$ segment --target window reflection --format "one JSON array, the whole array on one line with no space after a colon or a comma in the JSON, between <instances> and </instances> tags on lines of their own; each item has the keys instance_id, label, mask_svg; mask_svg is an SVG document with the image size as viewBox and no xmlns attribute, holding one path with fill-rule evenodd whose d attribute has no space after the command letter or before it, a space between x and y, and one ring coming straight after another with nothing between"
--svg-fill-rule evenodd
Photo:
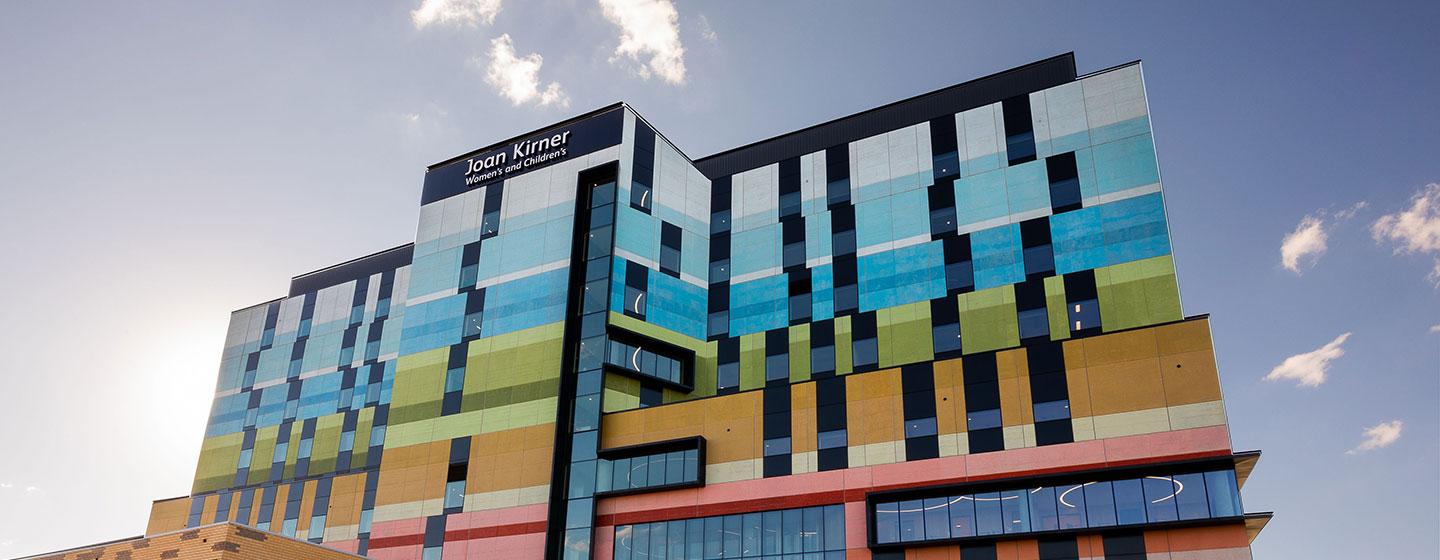
<instances>
[{"instance_id":1,"label":"window reflection","mask_svg":"<svg viewBox=\"0 0 1440 560\"><path fill-rule=\"evenodd\" d=\"M1005 534L1013 534L1234 517L1242 512L1233 470L1219 470L1066 484L878 503L874 505L875 538L878 544L933 541Z\"/></svg>"},{"instance_id":2,"label":"window reflection","mask_svg":"<svg viewBox=\"0 0 1440 560\"><path fill-rule=\"evenodd\" d=\"M844 559L844 505L824 506L618 526L615 530L614 560L698 560L716 558L769 558L784 554L808 560Z\"/></svg>"}]
</instances>

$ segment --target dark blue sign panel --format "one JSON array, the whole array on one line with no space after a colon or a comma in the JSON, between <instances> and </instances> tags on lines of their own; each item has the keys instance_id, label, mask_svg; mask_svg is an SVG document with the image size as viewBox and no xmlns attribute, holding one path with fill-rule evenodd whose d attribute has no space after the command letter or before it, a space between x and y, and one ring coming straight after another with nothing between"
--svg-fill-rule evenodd
<instances>
[{"instance_id":1,"label":"dark blue sign panel","mask_svg":"<svg viewBox=\"0 0 1440 560\"><path fill-rule=\"evenodd\" d=\"M475 153L429 171L425 175L421 204L428 204L521 174L617 145L621 142L623 129L623 108L617 107L601 114L550 128L488 150Z\"/></svg>"}]
</instances>

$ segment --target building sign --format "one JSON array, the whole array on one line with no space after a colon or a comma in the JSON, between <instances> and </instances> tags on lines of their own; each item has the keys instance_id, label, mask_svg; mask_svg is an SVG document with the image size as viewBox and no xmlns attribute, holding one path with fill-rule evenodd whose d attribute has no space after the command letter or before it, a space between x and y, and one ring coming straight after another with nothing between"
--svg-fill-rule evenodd
<instances>
[{"instance_id":1,"label":"building sign","mask_svg":"<svg viewBox=\"0 0 1440 560\"><path fill-rule=\"evenodd\" d=\"M465 181L467 185L483 183L501 175L523 172L527 168L554 159L564 158L567 154L566 145L573 131L565 130L549 137L536 140L527 140L514 144L509 151L503 150L466 159L467 167L465 174Z\"/></svg>"},{"instance_id":2,"label":"building sign","mask_svg":"<svg viewBox=\"0 0 1440 560\"><path fill-rule=\"evenodd\" d=\"M421 204L426 204L579 156L588 154L620 143L623 125L623 109L617 107L603 113L527 136L521 139L470 154L430 169L426 174Z\"/></svg>"}]
</instances>

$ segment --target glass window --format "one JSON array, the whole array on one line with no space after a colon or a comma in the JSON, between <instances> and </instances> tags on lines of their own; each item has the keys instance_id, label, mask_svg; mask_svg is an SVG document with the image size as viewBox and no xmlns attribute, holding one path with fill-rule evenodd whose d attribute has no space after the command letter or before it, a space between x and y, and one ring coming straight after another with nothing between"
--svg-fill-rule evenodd
<instances>
[{"instance_id":1,"label":"glass window","mask_svg":"<svg viewBox=\"0 0 1440 560\"><path fill-rule=\"evenodd\" d=\"M762 527L761 522L762 517L760 513L745 513L742 518L742 556L747 557L760 556L760 552Z\"/></svg>"},{"instance_id":2,"label":"glass window","mask_svg":"<svg viewBox=\"0 0 1440 560\"><path fill-rule=\"evenodd\" d=\"M631 488L630 483L631 460L628 458L620 458L612 461L612 483L611 488L615 490L623 490Z\"/></svg>"},{"instance_id":3,"label":"glass window","mask_svg":"<svg viewBox=\"0 0 1440 560\"><path fill-rule=\"evenodd\" d=\"M885 544L899 542L900 538L898 503L887 503L877 504L875 518L876 539L878 543Z\"/></svg>"},{"instance_id":4,"label":"glass window","mask_svg":"<svg viewBox=\"0 0 1440 560\"><path fill-rule=\"evenodd\" d=\"M914 420L905 421L905 437L908 438L929 436L933 436L937 434L937 429L936 418L931 417Z\"/></svg>"},{"instance_id":5,"label":"glass window","mask_svg":"<svg viewBox=\"0 0 1440 560\"><path fill-rule=\"evenodd\" d=\"M1027 490L1010 490L1001 493L1001 502L1004 519L1004 532L1008 534L1030 532L1028 494Z\"/></svg>"},{"instance_id":6,"label":"glass window","mask_svg":"<svg viewBox=\"0 0 1440 560\"><path fill-rule=\"evenodd\" d=\"M968 411L967 416L967 429L971 431L985 429L1000 427L1002 418L999 408L995 409L976 411Z\"/></svg>"},{"instance_id":7,"label":"glass window","mask_svg":"<svg viewBox=\"0 0 1440 560\"><path fill-rule=\"evenodd\" d=\"M630 459L630 473L629 475L631 488L640 488L649 484L649 468L650 462L648 457L635 457Z\"/></svg>"},{"instance_id":8,"label":"glass window","mask_svg":"<svg viewBox=\"0 0 1440 560\"><path fill-rule=\"evenodd\" d=\"M626 295L624 301L625 309L630 312L641 315L645 314L646 305L645 302L645 292L630 286L626 286Z\"/></svg>"},{"instance_id":9,"label":"glass window","mask_svg":"<svg viewBox=\"0 0 1440 560\"><path fill-rule=\"evenodd\" d=\"M975 501L970 496L957 496L949 499L950 535L954 537L969 537L976 536Z\"/></svg>"},{"instance_id":10,"label":"glass window","mask_svg":"<svg viewBox=\"0 0 1440 560\"><path fill-rule=\"evenodd\" d=\"M711 225L710 234L716 234L730 230L730 223L732 210L727 209L713 212L711 218Z\"/></svg>"},{"instance_id":11,"label":"glass window","mask_svg":"<svg viewBox=\"0 0 1440 560\"><path fill-rule=\"evenodd\" d=\"M1066 529L1083 528L1087 526L1084 485L1069 485L1056 488L1057 496L1057 504L1058 524L1060 529Z\"/></svg>"},{"instance_id":12,"label":"glass window","mask_svg":"<svg viewBox=\"0 0 1440 560\"><path fill-rule=\"evenodd\" d=\"M723 531L722 550L723 558L736 558L741 555L742 539L742 516L737 514L735 515L728 515L723 517Z\"/></svg>"},{"instance_id":13,"label":"glass window","mask_svg":"<svg viewBox=\"0 0 1440 560\"><path fill-rule=\"evenodd\" d=\"M589 395L576 398L574 421L574 430L580 431L596 430L599 426L599 395Z\"/></svg>"},{"instance_id":14,"label":"glass window","mask_svg":"<svg viewBox=\"0 0 1440 560\"><path fill-rule=\"evenodd\" d=\"M1068 400L1058 400L1034 404L1034 418L1035 422L1040 422L1056 420L1070 419L1070 410Z\"/></svg>"},{"instance_id":15,"label":"glass window","mask_svg":"<svg viewBox=\"0 0 1440 560\"><path fill-rule=\"evenodd\" d=\"M1176 521L1178 517L1175 496L1176 498L1178 488L1173 478L1166 476L1149 476L1142 479L1144 493L1146 503L1147 517L1150 522L1157 522Z\"/></svg>"},{"instance_id":16,"label":"glass window","mask_svg":"<svg viewBox=\"0 0 1440 560\"><path fill-rule=\"evenodd\" d=\"M444 386L444 392L448 393L462 390L464 382L464 367L448 369Z\"/></svg>"},{"instance_id":17,"label":"glass window","mask_svg":"<svg viewBox=\"0 0 1440 560\"><path fill-rule=\"evenodd\" d=\"M1115 504L1115 498L1111 482L1105 481L1090 483L1084 486L1084 497L1086 513L1089 527L1097 527L1112 526L1117 524Z\"/></svg>"},{"instance_id":18,"label":"glass window","mask_svg":"<svg viewBox=\"0 0 1440 560\"><path fill-rule=\"evenodd\" d=\"M944 497L932 498L923 500L924 518L924 530L927 540L943 539L950 536L949 527L950 527L949 516L948 499Z\"/></svg>"},{"instance_id":19,"label":"glass window","mask_svg":"<svg viewBox=\"0 0 1440 560\"><path fill-rule=\"evenodd\" d=\"M676 484L685 482L689 479L685 475L685 451L677 451L665 454L665 475L664 479L666 484Z\"/></svg>"},{"instance_id":20,"label":"glass window","mask_svg":"<svg viewBox=\"0 0 1440 560\"><path fill-rule=\"evenodd\" d=\"M1067 309L1072 332L1086 329L1095 328L1100 326L1100 317L1098 300L1094 299L1090 299L1068 304Z\"/></svg>"},{"instance_id":21,"label":"glass window","mask_svg":"<svg viewBox=\"0 0 1440 560\"><path fill-rule=\"evenodd\" d=\"M801 527L800 531L801 543L801 550L805 552L817 552L822 550L823 542L821 533L824 523L824 510L818 506L801 509Z\"/></svg>"},{"instance_id":22,"label":"glass window","mask_svg":"<svg viewBox=\"0 0 1440 560\"><path fill-rule=\"evenodd\" d=\"M650 530L647 555L651 560L665 560L667 556L668 535L667 534L668 525L665 523L654 523L649 524Z\"/></svg>"},{"instance_id":23,"label":"glass window","mask_svg":"<svg viewBox=\"0 0 1440 560\"><path fill-rule=\"evenodd\" d=\"M1215 517L1231 517L1241 515L1243 511L1240 500L1235 477L1233 471L1227 470L1223 471L1214 471L1205 473L1206 489L1211 515Z\"/></svg>"},{"instance_id":24,"label":"glass window","mask_svg":"<svg viewBox=\"0 0 1440 560\"><path fill-rule=\"evenodd\" d=\"M932 337L933 347L936 352L940 352L957 351L961 350L961 343L960 332L958 323L935 324L932 329Z\"/></svg>"},{"instance_id":25,"label":"glass window","mask_svg":"<svg viewBox=\"0 0 1440 560\"><path fill-rule=\"evenodd\" d=\"M631 534L631 539L632 559L643 559L649 557L650 532L651 524L638 524L633 526Z\"/></svg>"},{"instance_id":26,"label":"glass window","mask_svg":"<svg viewBox=\"0 0 1440 560\"><path fill-rule=\"evenodd\" d=\"M833 345L828 345L811 349L811 371L816 373L823 372L835 372L835 349Z\"/></svg>"},{"instance_id":27,"label":"glass window","mask_svg":"<svg viewBox=\"0 0 1440 560\"><path fill-rule=\"evenodd\" d=\"M1054 271L1054 256L1051 244L1040 245L1023 249L1023 255L1025 270L1027 274L1038 274L1052 272Z\"/></svg>"},{"instance_id":28,"label":"glass window","mask_svg":"<svg viewBox=\"0 0 1440 560\"><path fill-rule=\"evenodd\" d=\"M739 373L740 371L739 364L735 362L719 364L717 368L717 387L722 388L729 388L738 387L739 383Z\"/></svg>"},{"instance_id":29,"label":"glass window","mask_svg":"<svg viewBox=\"0 0 1440 560\"><path fill-rule=\"evenodd\" d=\"M667 556L672 559L679 560L686 558L685 544L686 538L686 523L682 520L666 522L667 528L666 532L668 544ZM588 557L584 560L590 560Z\"/></svg>"},{"instance_id":30,"label":"glass window","mask_svg":"<svg viewBox=\"0 0 1440 560\"><path fill-rule=\"evenodd\" d=\"M606 225L605 226L593 228L588 235L589 237L587 244L587 259L593 259L607 254L611 249L611 244L612 226ZM666 248L662 247L661 256L664 261ZM678 250L675 256L678 262Z\"/></svg>"},{"instance_id":31,"label":"glass window","mask_svg":"<svg viewBox=\"0 0 1440 560\"><path fill-rule=\"evenodd\" d=\"M829 431L819 432L817 438L817 449L827 449L847 447L847 433L845 429L839 429Z\"/></svg>"},{"instance_id":32,"label":"glass window","mask_svg":"<svg viewBox=\"0 0 1440 560\"><path fill-rule=\"evenodd\" d=\"M781 548L782 517L780 510L762 512L762 549L764 554L769 555L780 554ZM895 517L895 531L898 536L898 517ZM895 516L893 508L890 515ZM893 540L889 542L897 542Z\"/></svg>"},{"instance_id":33,"label":"glass window","mask_svg":"<svg viewBox=\"0 0 1440 560\"><path fill-rule=\"evenodd\" d=\"M801 538L802 512L798 509L781 510L782 524L782 533L781 538L782 552L788 554L802 552L801 547Z\"/></svg>"},{"instance_id":34,"label":"glass window","mask_svg":"<svg viewBox=\"0 0 1440 560\"><path fill-rule=\"evenodd\" d=\"M703 557L704 549L704 519L700 518L694 518L686 521L685 533L686 537L686 552L685 558L690 559Z\"/></svg>"},{"instance_id":35,"label":"glass window","mask_svg":"<svg viewBox=\"0 0 1440 560\"><path fill-rule=\"evenodd\" d=\"M1112 485L1114 492L1115 504L1118 524L1123 525L1146 523L1146 512L1144 495L1141 481L1137 479L1130 480L1113 481Z\"/></svg>"},{"instance_id":36,"label":"glass window","mask_svg":"<svg viewBox=\"0 0 1440 560\"><path fill-rule=\"evenodd\" d=\"M723 518L719 517L708 517L703 520L704 526L704 558L709 559L714 559L722 557L724 542L724 530Z\"/></svg>"},{"instance_id":37,"label":"glass window","mask_svg":"<svg viewBox=\"0 0 1440 560\"><path fill-rule=\"evenodd\" d=\"M598 461L591 460L573 463L571 467L569 489L570 487L569 498L580 498L592 496L595 491L596 471ZM461 480L460 490L463 494L464 485ZM451 507L447 496L447 508Z\"/></svg>"},{"instance_id":38,"label":"glass window","mask_svg":"<svg viewBox=\"0 0 1440 560\"><path fill-rule=\"evenodd\" d=\"M788 354L780 354L778 355L767 355L765 359L766 381L784 380L789 378L789 365Z\"/></svg>"},{"instance_id":39,"label":"glass window","mask_svg":"<svg viewBox=\"0 0 1440 560\"><path fill-rule=\"evenodd\" d=\"M1177 485L1175 499L1180 519L1184 520L1203 519L1211 517L1206 496L1204 475L1200 473L1190 473L1173 477Z\"/></svg>"},{"instance_id":40,"label":"glass window","mask_svg":"<svg viewBox=\"0 0 1440 560\"><path fill-rule=\"evenodd\" d=\"M650 186L637 182L632 182L631 193L631 200L630 202L632 207L643 211L649 213L652 201L652 190Z\"/></svg>"},{"instance_id":41,"label":"glass window","mask_svg":"<svg viewBox=\"0 0 1440 560\"><path fill-rule=\"evenodd\" d=\"M459 508L463 507L465 494L465 480L461 480L446 483L445 494L443 505L444 508Z\"/></svg>"},{"instance_id":42,"label":"glass window","mask_svg":"<svg viewBox=\"0 0 1440 560\"><path fill-rule=\"evenodd\" d=\"M977 534L983 536L1000 534L1004 532L1004 524L1001 503L1001 495L997 492L976 494L971 497L975 502Z\"/></svg>"},{"instance_id":43,"label":"glass window","mask_svg":"<svg viewBox=\"0 0 1440 560\"><path fill-rule=\"evenodd\" d=\"M1019 335L1021 339L1025 339L1048 336L1049 334L1049 322L1047 310L1043 308L1030 309L1018 312Z\"/></svg>"},{"instance_id":44,"label":"glass window","mask_svg":"<svg viewBox=\"0 0 1440 560\"><path fill-rule=\"evenodd\" d=\"M823 549L827 551L845 551L844 538L844 505L838 505L824 506L824 523L823 527L824 539Z\"/></svg>"},{"instance_id":45,"label":"glass window","mask_svg":"<svg viewBox=\"0 0 1440 560\"><path fill-rule=\"evenodd\" d=\"M788 437L765 439L763 444L764 450L763 452L765 457L789 454L791 449L791 439Z\"/></svg>"},{"instance_id":46,"label":"glass window","mask_svg":"<svg viewBox=\"0 0 1440 560\"><path fill-rule=\"evenodd\" d=\"M568 505L566 520L566 529L573 529L590 527L593 519L593 498L571 500Z\"/></svg>"},{"instance_id":47,"label":"glass window","mask_svg":"<svg viewBox=\"0 0 1440 560\"><path fill-rule=\"evenodd\" d=\"M698 455L698 448L684 451L684 459L685 463L684 467L685 481L690 482L697 481L700 471L704 466L699 464Z\"/></svg>"},{"instance_id":48,"label":"glass window","mask_svg":"<svg viewBox=\"0 0 1440 560\"><path fill-rule=\"evenodd\" d=\"M583 313L592 313L606 310L608 306L607 297L608 297L607 284L608 281L603 279L590 282L584 286Z\"/></svg>"},{"instance_id":49,"label":"glass window","mask_svg":"<svg viewBox=\"0 0 1440 560\"><path fill-rule=\"evenodd\" d=\"M1058 513L1055 500L1055 488L1047 486L1033 489L1029 492L1030 514L1032 530L1037 531L1047 531L1059 529Z\"/></svg>"},{"instance_id":50,"label":"glass window","mask_svg":"<svg viewBox=\"0 0 1440 560\"><path fill-rule=\"evenodd\" d=\"M874 365L878 363L878 346L877 339L873 338L868 338L854 341L854 352L853 359L855 365Z\"/></svg>"}]
</instances>

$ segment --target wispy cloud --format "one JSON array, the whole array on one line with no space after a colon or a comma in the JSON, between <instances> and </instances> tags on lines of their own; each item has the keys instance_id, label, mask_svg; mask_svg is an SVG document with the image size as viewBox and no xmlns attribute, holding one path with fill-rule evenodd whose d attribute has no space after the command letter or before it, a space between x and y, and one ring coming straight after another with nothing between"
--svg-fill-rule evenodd
<instances>
[{"instance_id":1,"label":"wispy cloud","mask_svg":"<svg viewBox=\"0 0 1440 560\"><path fill-rule=\"evenodd\" d=\"M704 14L701 14L696 17L696 27L701 38L712 44L717 44L719 37Z\"/></svg>"},{"instance_id":2,"label":"wispy cloud","mask_svg":"<svg viewBox=\"0 0 1440 560\"><path fill-rule=\"evenodd\" d=\"M487 25L493 23L501 8L502 0L423 0L420 6L411 12L411 20L417 30L435 24L452 24L476 26L482 23Z\"/></svg>"},{"instance_id":3,"label":"wispy cloud","mask_svg":"<svg viewBox=\"0 0 1440 560\"><path fill-rule=\"evenodd\" d=\"M1399 420L1392 420L1366 428L1363 433L1365 439L1356 447L1346 452L1348 455L1387 447L1393 444L1402 436L1403 422Z\"/></svg>"},{"instance_id":4,"label":"wispy cloud","mask_svg":"<svg viewBox=\"0 0 1440 560\"><path fill-rule=\"evenodd\" d=\"M1348 220L1354 218L1356 214L1365 209L1370 205L1367 201L1360 201L1345 209L1338 211L1333 214L1338 220Z\"/></svg>"},{"instance_id":5,"label":"wispy cloud","mask_svg":"<svg viewBox=\"0 0 1440 560\"><path fill-rule=\"evenodd\" d=\"M562 107L569 107L569 98L558 82L551 82L542 88L540 84L539 73L543 65L543 57L537 53L531 53L524 56L517 56L511 37L506 33L491 41L490 58L486 70L485 81L515 106L532 103L542 106L556 105Z\"/></svg>"},{"instance_id":6,"label":"wispy cloud","mask_svg":"<svg viewBox=\"0 0 1440 560\"><path fill-rule=\"evenodd\" d=\"M678 13L671 0L598 0L604 17L620 28L619 44L610 60L614 63L622 59L629 59L640 64L636 72L646 79L654 75L671 84L677 85L685 83L686 69L683 57L685 50L679 37Z\"/></svg>"},{"instance_id":7,"label":"wispy cloud","mask_svg":"<svg viewBox=\"0 0 1440 560\"><path fill-rule=\"evenodd\" d=\"M1394 253L1399 254L1430 254L1435 258L1434 266L1427 278L1440 288L1440 183L1430 183L1413 195L1407 208L1395 213L1383 215L1372 224L1371 231L1374 238L1379 243L1390 242L1394 244Z\"/></svg>"},{"instance_id":8,"label":"wispy cloud","mask_svg":"<svg viewBox=\"0 0 1440 560\"><path fill-rule=\"evenodd\" d=\"M1440 324L1438 324L1430 327L1429 332L1432 333L1440 333Z\"/></svg>"},{"instance_id":9,"label":"wispy cloud","mask_svg":"<svg viewBox=\"0 0 1440 560\"><path fill-rule=\"evenodd\" d=\"M1311 266L1328 250L1327 241L1328 237L1323 217L1316 215L1310 215L1303 218L1294 230L1283 238L1280 250L1282 267L1301 275L1302 260L1307 261Z\"/></svg>"},{"instance_id":10,"label":"wispy cloud","mask_svg":"<svg viewBox=\"0 0 1440 560\"><path fill-rule=\"evenodd\" d=\"M1264 379L1268 381L1295 380L1299 386L1310 387L1317 387L1325 382L1328 370L1332 361L1344 355L1342 346L1352 333L1346 332L1318 349L1308 352L1291 356L1270 371Z\"/></svg>"}]
</instances>

